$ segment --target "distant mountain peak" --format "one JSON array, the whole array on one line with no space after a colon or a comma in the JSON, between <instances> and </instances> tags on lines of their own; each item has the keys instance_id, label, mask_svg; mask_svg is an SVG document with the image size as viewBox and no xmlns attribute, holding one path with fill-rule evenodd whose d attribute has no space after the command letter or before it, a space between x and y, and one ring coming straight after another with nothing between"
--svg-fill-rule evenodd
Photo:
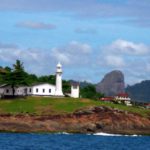
<instances>
[{"instance_id":1,"label":"distant mountain peak","mask_svg":"<svg viewBox=\"0 0 150 150\"><path fill-rule=\"evenodd\" d=\"M125 90L124 75L120 70L114 70L110 72L105 75L101 82L99 82L96 86L97 93L98 92L104 93L107 96L113 96L118 94L119 93L123 93Z\"/></svg>"},{"instance_id":2,"label":"distant mountain peak","mask_svg":"<svg viewBox=\"0 0 150 150\"><path fill-rule=\"evenodd\" d=\"M150 102L150 93L149 95L150 91L150 80L144 80L146 81L142 81L139 83L135 83L137 84L127 86L126 91L129 95L131 97L132 101L146 102Z\"/></svg>"}]
</instances>

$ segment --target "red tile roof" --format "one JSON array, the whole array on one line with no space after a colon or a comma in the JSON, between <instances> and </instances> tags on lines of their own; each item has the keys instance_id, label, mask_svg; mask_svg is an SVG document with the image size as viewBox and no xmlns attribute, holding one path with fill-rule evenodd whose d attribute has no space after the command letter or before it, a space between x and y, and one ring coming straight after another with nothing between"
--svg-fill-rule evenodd
<instances>
[{"instance_id":1,"label":"red tile roof","mask_svg":"<svg viewBox=\"0 0 150 150\"><path fill-rule=\"evenodd\" d=\"M146 104L144 105L146 106L150 106L150 103Z\"/></svg>"},{"instance_id":2,"label":"red tile roof","mask_svg":"<svg viewBox=\"0 0 150 150\"><path fill-rule=\"evenodd\" d=\"M126 98L130 96L126 93L120 93L116 96L121 97L123 97Z\"/></svg>"}]
</instances>

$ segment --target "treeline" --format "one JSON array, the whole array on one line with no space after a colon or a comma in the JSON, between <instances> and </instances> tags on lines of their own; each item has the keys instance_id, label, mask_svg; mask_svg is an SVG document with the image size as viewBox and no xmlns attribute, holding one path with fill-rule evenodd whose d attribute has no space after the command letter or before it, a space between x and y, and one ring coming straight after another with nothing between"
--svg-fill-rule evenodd
<instances>
[{"instance_id":1,"label":"treeline","mask_svg":"<svg viewBox=\"0 0 150 150\"><path fill-rule=\"evenodd\" d=\"M4 67L0 67L0 85L4 84L8 84L12 87L13 91L13 93L14 95L15 87L25 85L25 86L29 86L38 83L49 83L55 85L56 80L56 76L54 75L50 75L38 76L34 74L29 74L29 73L25 71L23 64L24 63L19 60L16 60L15 64L12 65L12 67L7 67L9 66ZM84 87L81 82L81 86L82 85L80 89L80 97L84 98L99 99L99 98L104 96L103 94L99 93L96 92L96 90L95 85L90 84L86 84L86 86L84 82L83 81ZM71 83L72 81L73 80L68 81L66 80L62 80L63 90L64 93L70 93L71 87L70 81Z\"/></svg>"},{"instance_id":2,"label":"treeline","mask_svg":"<svg viewBox=\"0 0 150 150\"><path fill-rule=\"evenodd\" d=\"M55 85L55 81L56 77L55 75L50 75L38 76L34 74L29 74L29 73L25 71L23 64L24 63L19 60L16 60L15 64L12 65L12 67L7 67L9 66L4 67L0 67L0 84L9 84L14 90L14 87L19 86L25 85L28 86L38 83L49 83ZM70 92L71 85L70 87L70 82L66 80L63 80L63 93Z\"/></svg>"}]
</instances>

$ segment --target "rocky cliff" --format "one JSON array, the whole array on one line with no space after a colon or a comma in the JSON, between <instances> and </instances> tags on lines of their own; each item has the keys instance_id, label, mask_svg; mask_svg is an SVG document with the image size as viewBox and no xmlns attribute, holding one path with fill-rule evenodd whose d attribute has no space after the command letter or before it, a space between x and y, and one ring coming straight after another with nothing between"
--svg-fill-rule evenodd
<instances>
[{"instance_id":1,"label":"rocky cliff","mask_svg":"<svg viewBox=\"0 0 150 150\"><path fill-rule=\"evenodd\" d=\"M119 93L121 93L125 91L124 75L123 74L121 71L120 71L117 70L113 71L105 75L101 82L99 82L96 86L96 88L97 92L104 93L106 97L107 96L113 96Z\"/></svg>"},{"instance_id":2,"label":"rocky cliff","mask_svg":"<svg viewBox=\"0 0 150 150\"><path fill-rule=\"evenodd\" d=\"M21 115L15 115L17 116L9 115L0 115L0 131L24 132L62 132L83 133L91 133L104 132L108 133L127 134L150 134L150 119L139 115L134 113L130 113L126 111L122 111L115 109L110 108L108 107L100 106L98 107L91 107L84 109L78 110L73 113L64 115L53 115L43 116Z\"/></svg>"}]
</instances>

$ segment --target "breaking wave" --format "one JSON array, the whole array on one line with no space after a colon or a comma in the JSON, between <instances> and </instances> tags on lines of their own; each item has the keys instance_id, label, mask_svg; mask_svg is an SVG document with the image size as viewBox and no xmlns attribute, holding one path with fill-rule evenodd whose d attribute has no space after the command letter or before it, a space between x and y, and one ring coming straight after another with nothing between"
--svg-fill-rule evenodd
<instances>
[{"instance_id":1,"label":"breaking wave","mask_svg":"<svg viewBox=\"0 0 150 150\"><path fill-rule=\"evenodd\" d=\"M97 133L91 134L89 133L85 135L90 135L103 136L129 136L134 137L141 136L143 135L135 135L137 134L129 135L117 134L113 134L102 132ZM57 132L59 133L54 133L57 134L69 135L73 135L75 133L61 132Z\"/></svg>"},{"instance_id":2,"label":"breaking wave","mask_svg":"<svg viewBox=\"0 0 150 150\"><path fill-rule=\"evenodd\" d=\"M132 135L128 135L118 134L112 134L101 132L100 133L96 133L92 135L106 136L131 136L135 137L138 136L142 136L140 135L135 135L137 134Z\"/></svg>"}]
</instances>

